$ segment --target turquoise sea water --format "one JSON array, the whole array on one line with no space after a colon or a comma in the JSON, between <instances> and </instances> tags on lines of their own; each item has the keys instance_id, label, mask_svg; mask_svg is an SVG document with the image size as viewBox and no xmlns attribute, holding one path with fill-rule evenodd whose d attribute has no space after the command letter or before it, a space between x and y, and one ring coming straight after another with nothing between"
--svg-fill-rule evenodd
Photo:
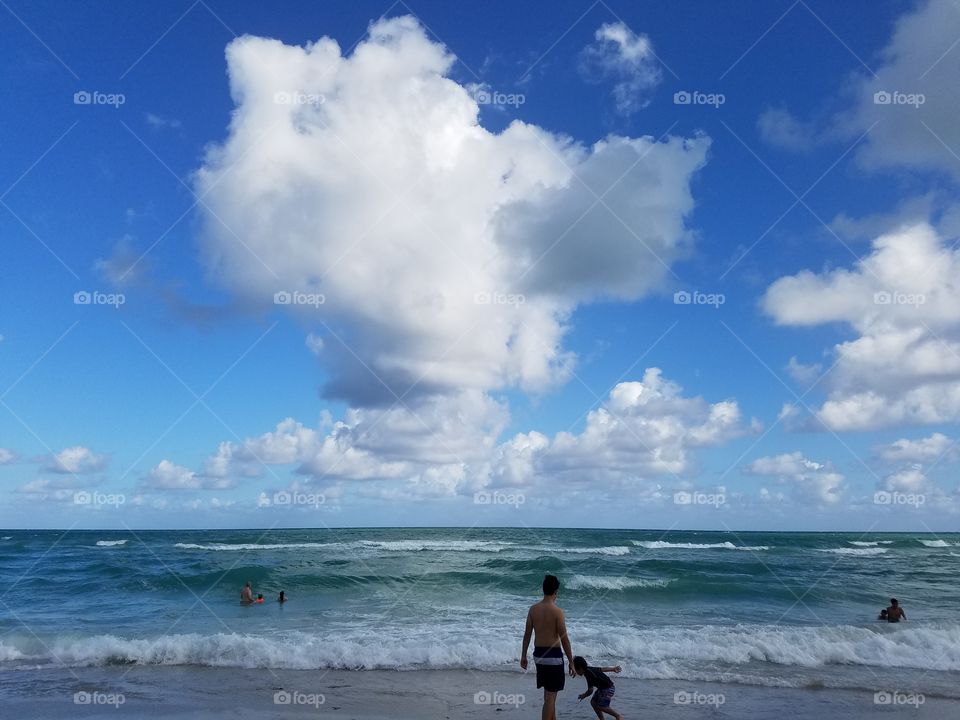
<instances>
[{"instance_id":1,"label":"turquoise sea water","mask_svg":"<svg viewBox=\"0 0 960 720\"><path fill-rule=\"evenodd\" d=\"M470 668L479 671L516 668L526 607L536 599L544 572L558 574L574 650L595 662L623 664L625 676L805 687L898 688L935 696L960 697L960 587L960 535L806 533L746 533L472 528L468 529L410 529L175 531L0 531L0 671L25 673L55 666L141 665L370 669ZM876 622L876 614L894 595L906 609L909 621L895 625ZM268 599L263 605L241 607L238 592L247 579ZM282 606L274 600L283 589L291 600Z\"/></svg>"}]
</instances>

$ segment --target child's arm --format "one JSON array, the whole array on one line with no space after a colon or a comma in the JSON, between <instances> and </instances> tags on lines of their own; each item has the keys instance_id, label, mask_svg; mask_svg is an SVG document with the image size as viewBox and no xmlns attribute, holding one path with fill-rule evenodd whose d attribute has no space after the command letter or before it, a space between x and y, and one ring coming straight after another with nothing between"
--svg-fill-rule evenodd
<instances>
[{"instance_id":1,"label":"child's arm","mask_svg":"<svg viewBox=\"0 0 960 720\"><path fill-rule=\"evenodd\" d=\"M619 666L605 667L599 668L604 672L611 672L618 673L622 672L622 667L618 665Z\"/></svg>"},{"instance_id":2,"label":"child's arm","mask_svg":"<svg viewBox=\"0 0 960 720\"><path fill-rule=\"evenodd\" d=\"M591 695L594 689L592 685L588 681L588 686L586 691L578 696L578 699L582 701L582 700Z\"/></svg>"}]
</instances>

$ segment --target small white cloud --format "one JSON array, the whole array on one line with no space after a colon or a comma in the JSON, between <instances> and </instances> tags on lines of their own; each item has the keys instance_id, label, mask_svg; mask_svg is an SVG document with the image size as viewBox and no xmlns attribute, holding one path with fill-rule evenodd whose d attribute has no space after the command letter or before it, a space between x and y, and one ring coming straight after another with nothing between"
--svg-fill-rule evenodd
<instances>
[{"instance_id":1,"label":"small white cloud","mask_svg":"<svg viewBox=\"0 0 960 720\"><path fill-rule=\"evenodd\" d=\"M181 127L181 121L174 118L166 118L153 113L147 112L145 115L145 120L150 127L158 129L169 128L175 129Z\"/></svg>"},{"instance_id":2,"label":"small white cloud","mask_svg":"<svg viewBox=\"0 0 960 720\"><path fill-rule=\"evenodd\" d=\"M18 457L16 453L9 449L5 448L0 448L0 465L8 464L14 462Z\"/></svg>"},{"instance_id":3,"label":"small white cloud","mask_svg":"<svg viewBox=\"0 0 960 720\"><path fill-rule=\"evenodd\" d=\"M825 505L833 505L841 500L845 491L844 476L834 470L829 463L819 463L806 458L800 451L796 452L758 458L743 468L746 474L755 476L776 478L795 497L806 502ZM765 494L761 493L763 499L771 499L769 491Z\"/></svg>"},{"instance_id":4,"label":"small white cloud","mask_svg":"<svg viewBox=\"0 0 960 720\"><path fill-rule=\"evenodd\" d=\"M202 475L164 459L142 480L142 486L147 489L166 490L227 489L235 484L228 478L214 477Z\"/></svg>"},{"instance_id":5,"label":"small white cloud","mask_svg":"<svg viewBox=\"0 0 960 720\"><path fill-rule=\"evenodd\" d=\"M323 350L324 344L323 338L311 332L306 336L305 343L310 352L317 356L319 356Z\"/></svg>"},{"instance_id":6,"label":"small white cloud","mask_svg":"<svg viewBox=\"0 0 960 720\"><path fill-rule=\"evenodd\" d=\"M954 462L960 459L957 443L942 433L935 433L930 436L916 440L900 439L892 443L877 448L876 454L880 459L890 462L915 463L938 463L943 461Z\"/></svg>"},{"instance_id":7,"label":"small white cloud","mask_svg":"<svg viewBox=\"0 0 960 720\"><path fill-rule=\"evenodd\" d=\"M636 34L622 22L603 24L595 33L595 42L585 47L580 56L580 72L587 80L596 81L612 78L616 80L613 90L618 111L623 114L630 114L649 104L648 91L660 83L662 74L649 37L643 34Z\"/></svg>"},{"instance_id":8,"label":"small white cloud","mask_svg":"<svg viewBox=\"0 0 960 720\"><path fill-rule=\"evenodd\" d=\"M96 453L83 446L72 446L64 449L48 459L45 469L50 472L65 474L80 474L97 472L103 470L109 462L109 455Z\"/></svg>"}]
</instances>

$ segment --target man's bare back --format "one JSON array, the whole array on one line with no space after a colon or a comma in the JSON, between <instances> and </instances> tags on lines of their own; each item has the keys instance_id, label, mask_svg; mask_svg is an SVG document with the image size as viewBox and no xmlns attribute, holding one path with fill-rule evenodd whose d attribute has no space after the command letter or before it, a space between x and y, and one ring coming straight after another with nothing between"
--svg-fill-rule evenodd
<instances>
[{"instance_id":1,"label":"man's bare back","mask_svg":"<svg viewBox=\"0 0 960 720\"><path fill-rule=\"evenodd\" d=\"M539 647L555 647L560 646L562 638L566 637L565 616L562 610L551 600L544 599L531 606L528 613L529 619L534 631L534 646Z\"/></svg>"}]
</instances>

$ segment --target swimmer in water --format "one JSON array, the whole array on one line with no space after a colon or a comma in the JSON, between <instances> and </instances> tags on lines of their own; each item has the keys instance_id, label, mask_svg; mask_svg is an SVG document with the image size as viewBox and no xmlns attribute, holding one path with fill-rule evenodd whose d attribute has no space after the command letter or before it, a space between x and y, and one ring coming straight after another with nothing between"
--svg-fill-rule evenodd
<instances>
[{"instance_id":1,"label":"swimmer in water","mask_svg":"<svg viewBox=\"0 0 960 720\"><path fill-rule=\"evenodd\" d=\"M282 603L286 602L287 599L285 595L285 591L280 591L278 599L278 602Z\"/></svg>"},{"instance_id":2,"label":"swimmer in water","mask_svg":"<svg viewBox=\"0 0 960 720\"><path fill-rule=\"evenodd\" d=\"M247 582L241 591L241 604L249 604L253 603L252 585L250 581Z\"/></svg>"},{"instance_id":3,"label":"swimmer in water","mask_svg":"<svg viewBox=\"0 0 960 720\"><path fill-rule=\"evenodd\" d=\"M264 597L262 594L258 594L256 601L257 604L262 604L264 601Z\"/></svg>"},{"instance_id":4,"label":"swimmer in water","mask_svg":"<svg viewBox=\"0 0 960 720\"><path fill-rule=\"evenodd\" d=\"M887 621L891 623L895 623L901 620L906 620L907 618L904 611L900 606L896 598L890 598L890 607L886 608L887 617Z\"/></svg>"}]
</instances>

